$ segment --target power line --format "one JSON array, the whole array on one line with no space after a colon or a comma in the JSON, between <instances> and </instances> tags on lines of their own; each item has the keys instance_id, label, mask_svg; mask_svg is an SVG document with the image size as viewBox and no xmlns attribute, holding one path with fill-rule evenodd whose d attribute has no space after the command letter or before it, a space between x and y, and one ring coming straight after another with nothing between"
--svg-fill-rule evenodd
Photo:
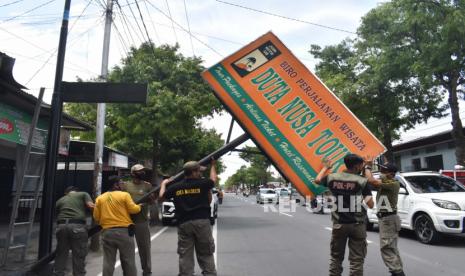
<instances>
[{"instance_id":1,"label":"power line","mask_svg":"<svg viewBox=\"0 0 465 276\"><path fill-rule=\"evenodd\" d=\"M256 12L285 19L293 21L307 24L315 26L332 30L337 31L343 32L351 34L357 34L354 32L342 29L324 25L307 21L286 16L269 12L268 11L260 10L252 8L229 2L220 0L214 0L216 1L225 4Z\"/></svg>"},{"instance_id":2,"label":"power line","mask_svg":"<svg viewBox=\"0 0 465 276\"><path fill-rule=\"evenodd\" d=\"M138 28L142 36L142 42L145 41L144 34L144 33L141 28L138 22L139 21L135 19L134 21L135 21ZM125 1L129 4L128 5L129 9L133 17L136 18L136 17L133 11L131 6L128 1L128 0Z\"/></svg>"},{"instance_id":3,"label":"power line","mask_svg":"<svg viewBox=\"0 0 465 276\"><path fill-rule=\"evenodd\" d=\"M187 1L183 0L185 12L188 28L190 41L192 50L193 56L195 56L194 46L193 45L192 36L191 32L189 19L188 14L186 2Z\"/></svg>"},{"instance_id":4,"label":"power line","mask_svg":"<svg viewBox=\"0 0 465 276\"><path fill-rule=\"evenodd\" d=\"M148 0L146 1L155 9L169 19L175 24L179 27L184 31L189 34L189 33L186 29L179 24L167 15L161 10L153 4ZM190 34L195 40L196 40L214 52L221 57L225 57L224 56L212 47L195 36L191 33Z\"/></svg>"},{"instance_id":5,"label":"power line","mask_svg":"<svg viewBox=\"0 0 465 276\"><path fill-rule=\"evenodd\" d=\"M131 37L132 39L132 35L130 30L129 29L130 26L131 28L139 40L139 41L143 42L144 40L145 39L141 39L139 35L132 25L133 24L128 23L129 21L127 18L127 17L118 1L116 1L118 7L121 15L123 19L123 21L126 26ZM136 45L135 40L133 40L133 44ZM135 20L135 17L134 18Z\"/></svg>"},{"instance_id":6,"label":"power line","mask_svg":"<svg viewBox=\"0 0 465 276\"><path fill-rule=\"evenodd\" d=\"M144 19L142 14L137 0L135 2L137 8L142 21L143 26L147 36L148 40L148 41L150 44L152 48L153 53L155 54L155 52L153 48L153 44L148 32Z\"/></svg>"},{"instance_id":7,"label":"power line","mask_svg":"<svg viewBox=\"0 0 465 276\"><path fill-rule=\"evenodd\" d=\"M55 50L56 51L53 51L49 57L37 71L36 69L36 71L26 83L25 85L29 84L29 82L33 80L37 74L41 71L53 56L57 53L58 49L57 47ZM71 32L76 24L83 15L86 10L89 6L91 2L92 1L89 1L82 11L81 13L73 23L70 28L68 33L72 33ZM87 33L87 32L88 31L84 32Z\"/></svg>"},{"instance_id":8,"label":"power line","mask_svg":"<svg viewBox=\"0 0 465 276\"><path fill-rule=\"evenodd\" d=\"M2 7L4 7L18 3L23 1L25 0L16 0L18 1L14 1L6 4L0 5L0 9Z\"/></svg>"},{"instance_id":9,"label":"power line","mask_svg":"<svg viewBox=\"0 0 465 276\"><path fill-rule=\"evenodd\" d=\"M174 26L174 22L173 24L174 21L171 14L169 5L167 0L165 0L165 1L167 8L169 16L169 18L171 21L172 26L173 30L173 31L175 38L176 43L178 43L178 40Z\"/></svg>"},{"instance_id":10,"label":"power line","mask_svg":"<svg viewBox=\"0 0 465 276\"><path fill-rule=\"evenodd\" d=\"M143 1L149 17L149 20L151 23L155 33L155 35L157 39L158 44L161 44L161 41L158 34L157 29L156 29L153 21L150 14L146 1Z\"/></svg>"},{"instance_id":11,"label":"power line","mask_svg":"<svg viewBox=\"0 0 465 276\"><path fill-rule=\"evenodd\" d=\"M130 38L132 42L132 45L136 45L134 38L132 36L131 32L130 32L128 24L127 25L126 20L122 12L120 5L118 1L116 1L117 7L118 5L120 15L122 19L121 22L122 27L124 32L126 36L126 38Z\"/></svg>"},{"instance_id":12,"label":"power line","mask_svg":"<svg viewBox=\"0 0 465 276\"><path fill-rule=\"evenodd\" d=\"M56 0L52 0L48 1L33 8L19 15L14 16L7 19L1 22L2 23L4 23L12 20L18 17L23 16L26 14L27 14L42 7L47 5L55 1Z\"/></svg>"}]
</instances>

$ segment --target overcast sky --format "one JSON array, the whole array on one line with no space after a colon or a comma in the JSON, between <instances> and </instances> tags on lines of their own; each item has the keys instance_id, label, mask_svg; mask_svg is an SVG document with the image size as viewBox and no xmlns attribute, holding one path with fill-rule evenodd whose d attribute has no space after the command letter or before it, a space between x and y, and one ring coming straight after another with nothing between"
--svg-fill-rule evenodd
<instances>
[{"instance_id":1,"label":"overcast sky","mask_svg":"<svg viewBox=\"0 0 465 276\"><path fill-rule=\"evenodd\" d=\"M223 1L209 0L137 0L150 38L157 45L179 43L181 52L188 57L194 55L202 57L205 67L211 66L268 31L273 31L300 60L312 71L315 63L308 51L312 43L324 46L338 43L348 37L354 37L354 33L361 22L361 17L381 2L370 0L266 0L262 1L232 0ZM40 87L46 87L46 102L51 99L56 63L56 55L64 3L64 0L0 0L0 52L4 52L16 59L14 76L17 81L29 88L28 92L36 95ZM74 81L77 77L88 79L98 76L101 70L101 61L103 37L104 9L107 0L73 0L71 6L68 41L63 81ZM119 5L114 5L114 23L111 34L110 67L119 64L130 46L139 46L147 37L135 0L119 0ZM445 120L433 120L427 125L419 126L417 130L405 134L404 139L414 139L429 133L445 130L451 125ZM227 113L204 121L204 125L209 128L214 128L226 138L231 118ZM221 175L223 182L244 163L238 158L236 153L231 153L223 158L228 170ZM233 138L238 136L243 132L237 124L234 127Z\"/></svg>"}]
</instances>

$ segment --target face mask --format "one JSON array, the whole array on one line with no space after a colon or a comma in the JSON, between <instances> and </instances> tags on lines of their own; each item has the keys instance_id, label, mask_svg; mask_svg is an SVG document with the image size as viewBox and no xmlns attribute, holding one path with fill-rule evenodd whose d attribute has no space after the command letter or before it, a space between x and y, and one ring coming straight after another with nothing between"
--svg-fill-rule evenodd
<instances>
[{"instance_id":1,"label":"face mask","mask_svg":"<svg viewBox=\"0 0 465 276\"><path fill-rule=\"evenodd\" d=\"M145 175L145 172L136 172L135 174L134 172L134 177L138 179L142 179Z\"/></svg>"}]
</instances>

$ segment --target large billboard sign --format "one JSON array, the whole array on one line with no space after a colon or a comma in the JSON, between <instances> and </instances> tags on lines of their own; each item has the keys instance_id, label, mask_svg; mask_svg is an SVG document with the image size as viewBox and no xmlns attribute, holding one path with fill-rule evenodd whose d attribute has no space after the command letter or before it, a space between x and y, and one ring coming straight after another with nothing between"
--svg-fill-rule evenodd
<instances>
[{"instance_id":1,"label":"large billboard sign","mask_svg":"<svg viewBox=\"0 0 465 276\"><path fill-rule=\"evenodd\" d=\"M364 156L377 156L384 152L385 148L376 138L334 94L311 72L299 61L273 33L269 32L205 71L202 76L211 86L219 99L265 153L279 170L304 195L320 194L323 189L312 182L321 168L323 157L333 161L333 171L340 171L344 169L343 157L349 153L354 153Z\"/></svg>"}]
</instances>

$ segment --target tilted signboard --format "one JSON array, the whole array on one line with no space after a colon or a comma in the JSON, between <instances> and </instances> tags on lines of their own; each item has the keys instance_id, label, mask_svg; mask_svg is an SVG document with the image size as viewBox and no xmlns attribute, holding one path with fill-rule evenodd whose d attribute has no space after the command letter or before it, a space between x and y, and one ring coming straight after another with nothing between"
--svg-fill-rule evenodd
<instances>
[{"instance_id":1,"label":"tilted signboard","mask_svg":"<svg viewBox=\"0 0 465 276\"><path fill-rule=\"evenodd\" d=\"M378 156L386 149L375 137L327 87L295 57L273 33L269 32L204 72L203 76L212 87L216 95L285 177L305 196L322 193L322 187L314 185L313 181L322 165L322 159L326 158L334 162L333 171L340 171L344 169L343 157L349 153L356 153L362 156Z\"/></svg>"}]
</instances>

